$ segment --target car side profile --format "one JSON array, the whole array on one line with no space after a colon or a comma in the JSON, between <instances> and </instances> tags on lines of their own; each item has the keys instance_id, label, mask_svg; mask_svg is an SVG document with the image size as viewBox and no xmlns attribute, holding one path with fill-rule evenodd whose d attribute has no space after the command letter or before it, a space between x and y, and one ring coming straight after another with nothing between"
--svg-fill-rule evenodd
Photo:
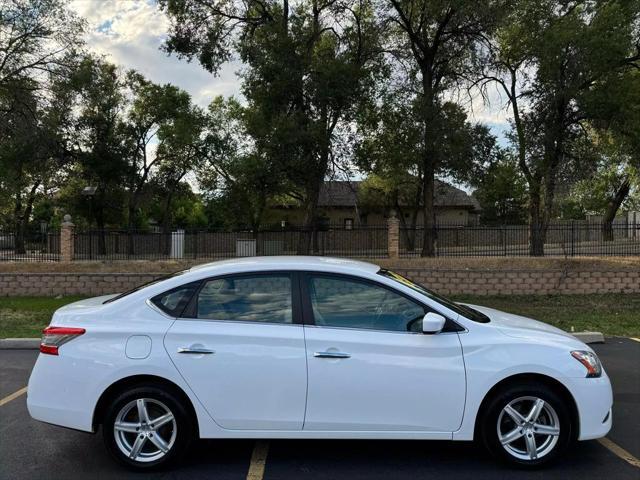
<instances>
[{"instance_id":1,"label":"car side profile","mask_svg":"<svg viewBox=\"0 0 640 480\"><path fill-rule=\"evenodd\" d=\"M192 268L121 295L97 297L73 303L56 311L42 338L41 351L29 380L27 405L33 419L87 432L102 431L107 450L121 463L139 470L162 467L180 458L195 438L392 439L481 441L494 456L523 467L538 467L553 461L574 441L606 436L612 425L612 392L610 382L595 353L589 347L563 331L537 321L483 307L454 303L399 275L371 264L343 259L315 257L254 257L217 262Z\"/></svg>"}]
</instances>

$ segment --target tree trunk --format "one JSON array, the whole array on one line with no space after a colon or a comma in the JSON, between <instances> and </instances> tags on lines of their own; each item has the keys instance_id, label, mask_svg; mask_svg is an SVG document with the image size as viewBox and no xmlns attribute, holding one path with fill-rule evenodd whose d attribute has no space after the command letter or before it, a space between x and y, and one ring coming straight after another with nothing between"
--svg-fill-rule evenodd
<instances>
[{"instance_id":1,"label":"tree trunk","mask_svg":"<svg viewBox=\"0 0 640 480\"><path fill-rule=\"evenodd\" d=\"M311 250L311 243L317 229L317 209L319 193L319 186L315 186L308 194L303 207L304 211L303 223L298 242L297 253L299 255L308 255ZM317 250L317 245L314 245L314 250Z\"/></svg>"},{"instance_id":2,"label":"tree trunk","mask_svg":"<svg viewBox=\"0 0 640 480\"><path fill-rule=\"evenodd\" d=\"M98 255L106 255L107 251L106 242L106 217L105 213L107 200L106 202L105 191L107 187L100 185L97 191L97 194L92 197L94 201L92 207L96 225L98 237ZM93 242L93 231L90 236L90 241Z\"/></svg>"},{"instance_id":3,"label":"tree trunk","mask_svg":"<svg viewBox=\"0 0 640 480\"><path fill-rule=\"evenodd\" d=\"M397 201L395 207L399 223L401 237L404 242L404 247L407 252L413 252L415 245L415 225L408 225L406 220L404 211ZM402 242L399 247L402 249Z\"/></svg>"},{"instance_id":4,"label":"tree trunk","mask_svg":"<svg viewBox=\"0 0 640 480\"><path fill-rule=\"evenodd\" d=\"M434 257L436 253L435 211L434 207L435 189L435 174L438 157L439 147L436 140L436 128L437 114L435 93L433 87L433 68L431 63L421 64L423 92L423 105L424 111L423 116L424 132L423 184L422 189L423 201L422 205L424 221L423 240L421 257Z\"/></svg>"},{"instance_id":5,"label":"tree trunk","mask_svg":"<svg viewBox=\"0 0 640 480\"><path fill-rule=\"evenodd\" d=\"M602 224L602 233L604 241L613 241L614 239L613 222L618 211L621 205L630 192L630 182L628 178L625 178L623 182L612 197L608 201L607 207Z\"/></svg>"},{"instance_id":6,"label":"tree trunk","mask_svg":"<svg viewBox=\"0 0 640 480\"><path fill-rule=\"evenodd\" d=\"M540 193L540 189L539 185L535 186L530 185L529 200L529 252L530 256L544 256L544 245L546 237L546 227L542 210Z\"/></svg>"},{"instance_id":7,"label":"tree trunk","mask_svg":"<svg viewBox=\"0 0 640 480\"><path fill-rule=\"evenodd\" d=\"M31 188L26 200L26 204L23 209L22 198L22 193L17 193L14 209L15 241L15 251L19 254L26 254L26 235L30 218L35 200L36 193L40 183L36 183Z\"/></svg>"},{"instance_id":8,"label":"tree trunk","mask_svg":"<svg viewBox=\"0 0 640 480\"><path fill-rule=\"evenodd\" d=\"M434 257L436 254L435 242L436 242L434 199L435 191L435 176L433 164L429 159L425 163L423 183L423 211L424 219L423 242L421 254L422 257Z\"/></svg>"},{"instance_id":9,"label":"tree trunk","mask_svg":"<svg viewBox=\"0 0 640 480\"><path fill-rule=\"evenodd\" d=\"M553 101L552 116L545 123L543 161L529 182L530 196L530 256L544 256L544 246L555 200L555 191L558 167L564 159L565 130L564 126L567 108L567 103L561 95Z\"/></svg>"},{"instance_id":10,"label":"tree trunk","mask_svg":"<svg viewBox=\"0 0 640 480\"><path fill-rule=\"evenodd\" d=\"M127 253L129 256L134 254L133 230L136 224L135 219L137 207L136 206L138 200L130 199L128 210L128 223L127 227L128 239Z\"/></svg>"},{"instance_id":11,"label":"tree trunk","mask_svg":"<svg viewBox=\"0 0 640 480\"><path fill-rule=\"evenodd\" d=\"M22 197L21 192L17 192L14 208L14 248L16 254L26 254L25 243L25 237L24 224L21 217L22 209Z\"/></svg>"},{"instance_id":12,"label":"tree trunk","mask_svg":"<svg viewBox=\"0 0 640 480\"><path fill-rule=\"evenodd\" d=\"M333 126L327 129L323 144L320 151L320 158L316 161L311 156L310 163L312 169L309 181L306 185L306 196L304 206L304 213L303 228L299 238L297 253L301 255L309 254L313 238L313 247L314 253L318 253L317 230L318 217L317 212L320 191L323 186L329 160L330 139ZM324 125L327 124L328 118L325 111L322 115Z\"/></svg>"},{"instance_id":13,"label":"tree trunk","mask_svg":"<svg viewBox=\"0 0 640 480\"><path fill-rule=\"evenodd\" d=\"M422 175L420 171L419 176L419 184L416 189L416 194L413 200L413 205L410 206L411 209L409 225L405 219L405 213L400 204L397 191L396 194L396 210L398 214L402 236L404 240L407 252L412 252L415 250L416 234L416 230L418 215L420 211L420 206L422 194Z\"/></svg>"},{"instance_id":14,"label":"tree trunk","mask_svg":"<svg viewBox=\"0 0 640 480\"><path fill-rule=\"evenodd\" d=\"M164 254L168 256L171 255L171 227L170 222L171 220L170 211L172 200L174 193L174 189L172 188L166 192L161 219L162 233L165 240L164 245Z\"/></svg>"},{"instance_id":15,"label":"tree trunk","mask_svg":"<svg viewBox=\"0 0 640 480\"><path fill-rule=\"evenodd\" d=\"M96 217L96 222L98 230L98 238L99 242L98 247L100 255L106 255L106 238L104 208L105 207L101 205L97 210Z\"/></svg>"}]
</instances>

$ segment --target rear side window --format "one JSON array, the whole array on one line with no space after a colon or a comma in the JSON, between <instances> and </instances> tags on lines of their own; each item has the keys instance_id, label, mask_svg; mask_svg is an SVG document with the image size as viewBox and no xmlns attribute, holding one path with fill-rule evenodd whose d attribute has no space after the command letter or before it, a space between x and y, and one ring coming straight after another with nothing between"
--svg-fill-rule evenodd
<instances>
[{"instance_id":1,"label":"rear side window","mask_svg":"<svg viewBox=\"0 0 640 480\"><path fill-rule=\"evenodd\" d=\"M293 323L292 308L292 284L290 274L262 274L258 275L231 276L207 281L199 292L196 305L196 318L201 319L270 323Z\"/></svg>"},{"instance_id":2,"label":"rear side window","mask_svg":"<svg viewBox=\"0 0 640 480\"><path fill-rule=\"evenodd\" d=\"M173 317L179 317L186 307L199 286L201 282L193 282L162 293L152 298L151 301L154 305L164 312Z\"/></svg>"}]
</instances>

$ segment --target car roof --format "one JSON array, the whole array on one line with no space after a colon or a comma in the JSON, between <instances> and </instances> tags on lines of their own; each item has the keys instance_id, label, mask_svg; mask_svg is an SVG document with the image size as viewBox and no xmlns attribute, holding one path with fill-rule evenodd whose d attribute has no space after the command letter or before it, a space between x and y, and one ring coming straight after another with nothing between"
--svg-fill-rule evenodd
<instances>
[{"instance_id":1,"label":"car roof","mask_svg":"<svg viewBox=\"0 0 640 480\"><path fill-rule=\"evenodd\" d=\"M254 269L259 270L272 270L276 269L289 270L340 270L360 271L364 273L375 273L380 270L379 266L371 263L341 258L309 256L265 256L263 257L247 257L218 261L195 266L190 269L191 272L205 273L230 270L245 271Z\"/></svg>"}]
</instances>

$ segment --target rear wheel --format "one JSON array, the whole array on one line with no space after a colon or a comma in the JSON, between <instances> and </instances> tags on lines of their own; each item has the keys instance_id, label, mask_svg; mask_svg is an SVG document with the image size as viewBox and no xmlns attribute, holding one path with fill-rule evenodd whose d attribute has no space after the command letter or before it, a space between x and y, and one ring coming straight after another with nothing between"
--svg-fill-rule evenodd
<instances>
[{"instance_id":1,"label":"rear wheel","mask_svg":"<svg viewBox=\"0 0 640 480\"><path fill-rule=\"evenodd\" d=\"M507 462L523 467L539 467L552 462L567 448L574 436L571 413L564 399L548 386L541 384L529 384L518 386L511 386L501 391L490 400L482 420L481 434L484 444L493 455Z\"/></svg>"},{"instance_id":2,"label":"rear wheel","mask_svg":"<svg viewBox=\"0 0 640 480\"><path fill-rule=\"evenodd\" d=\"M147 470L168 465L178 459L185 451L193 437L193 421L188 412L173 393L158 386L140 386L122 393L114 398L108 407L103 425L103 437L108 450L118 461L129 467L140 470Z\"/></svg>"}]
</instances>

